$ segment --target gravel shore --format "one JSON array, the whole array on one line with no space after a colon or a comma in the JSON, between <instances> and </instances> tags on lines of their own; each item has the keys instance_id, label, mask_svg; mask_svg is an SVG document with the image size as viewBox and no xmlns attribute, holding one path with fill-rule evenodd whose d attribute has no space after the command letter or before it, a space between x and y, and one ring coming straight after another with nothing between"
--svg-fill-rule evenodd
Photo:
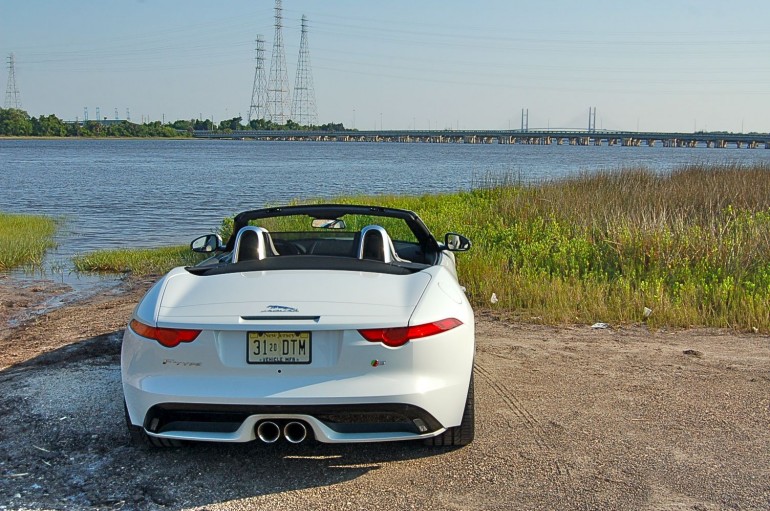
<instances>
[{"instance_id":1,"label":"gravel shore","mask_svg":"<svg viewBox=\"0 0 770 511\"><path fill-rule=\"evenodd\" d=\"M476 368L477 438L469 447L445 450L406 443L357 445L290 444L192 445L181 449L149 450L130 445L124 423L119 361L122 328L149 281L127 281L117 290L38 314L25 315L48 291L24 292L0 279L0 509L244 510L249 509L284 510L523 509L770 510L770 337L719 330L649 331L642 326L593 331L589 326L550 327L514 324L498 320L486 311L478 312Z\"/></svg>"}]
</instances>

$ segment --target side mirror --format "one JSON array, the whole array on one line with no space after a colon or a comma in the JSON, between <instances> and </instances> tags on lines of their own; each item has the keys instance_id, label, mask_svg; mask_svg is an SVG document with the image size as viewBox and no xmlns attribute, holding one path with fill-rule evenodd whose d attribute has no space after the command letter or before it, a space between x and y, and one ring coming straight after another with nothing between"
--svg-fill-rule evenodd
<instances>
[{"instance_id":1,"label":"side mirror","mask_svg":"<svg viewBox=\"0 0 770 511\"><path fill-rule=\"evenodd\" d=\"M216 234L209 234L207 235L198 237L191 242L190 247L193 252L202 253L210 253L222 250L223 246L222 238Z\"/></svg>"},{"instance_id":2,"label":"side mirror","mask_svg":"<svg viewBox=\"0 0 770 511\"><path fill-rule=\"evenodd\" d=\"M444 240L445 249L454 252L461 252L468 251L471 247L471 241L467 238L459 234L453 233L447 233L445 236L445 242Z\"/></svg>"}]
</instances>

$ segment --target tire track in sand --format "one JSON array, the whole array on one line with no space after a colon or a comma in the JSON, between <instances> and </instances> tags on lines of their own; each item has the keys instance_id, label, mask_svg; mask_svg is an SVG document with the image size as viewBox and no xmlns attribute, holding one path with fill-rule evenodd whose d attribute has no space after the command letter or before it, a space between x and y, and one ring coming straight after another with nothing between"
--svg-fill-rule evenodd
<instances>
[{"instance_id":1,"label":"tire track in sand","mask_svg":"<svg viewBox=\"0 0 770 511\"><path fill-rule=\"evenodd\" d=\"M521 402L516 396L514 392L507 388L503 383L499 382L487 368L477 361L474 366L476 372L486 384L490 386L501 399L508 409L512 411L532 433L536 445L545 453L547 458L552 465L555 473L561 476L571 477L571 473L568 467L559 458L555 449L550 443L547 438L547 433L540 422Z\"/></svg>"}]
</instances>

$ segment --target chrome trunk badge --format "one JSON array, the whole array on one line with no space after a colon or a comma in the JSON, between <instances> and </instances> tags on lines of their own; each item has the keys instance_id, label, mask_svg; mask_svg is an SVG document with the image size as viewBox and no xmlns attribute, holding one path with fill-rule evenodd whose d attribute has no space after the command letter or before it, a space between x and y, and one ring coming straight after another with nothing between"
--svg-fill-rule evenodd
<instances>
[{"instance_id":1,"label":"chrome trunk badge","mask_svg":"<svg viewBox=\"0 0 770 511\"><path fill-rule=\"evenodd\" d=\"M295 313L299 312L299 309L292 307L280 305L268 305L266 309L260 312L279 313Z\"/></svg>"}]
</instances>

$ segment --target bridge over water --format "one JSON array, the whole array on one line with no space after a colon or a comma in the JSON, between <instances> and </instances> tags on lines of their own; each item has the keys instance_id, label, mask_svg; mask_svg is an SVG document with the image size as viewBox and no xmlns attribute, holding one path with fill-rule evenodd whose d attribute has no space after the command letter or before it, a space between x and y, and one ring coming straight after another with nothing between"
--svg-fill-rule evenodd
<instances>
[{"instance_id":1,"label":"bridge over water","mask_svg":"<svg viewBox=\"0 0 770 511\"><path fill-rule=\"evenodd\" d=\"M192 137L215 139L245 139L281 141L373 142L414 143L512 144L593 146L628 146L633 147L662 145L666 147L753 148L770 149L770 134L753 133L747 134L653 132L565 130L550 130L442 130L312 131L240 130L229 133L210 131L194 131Z\"/></svg>"}]
</instances>

